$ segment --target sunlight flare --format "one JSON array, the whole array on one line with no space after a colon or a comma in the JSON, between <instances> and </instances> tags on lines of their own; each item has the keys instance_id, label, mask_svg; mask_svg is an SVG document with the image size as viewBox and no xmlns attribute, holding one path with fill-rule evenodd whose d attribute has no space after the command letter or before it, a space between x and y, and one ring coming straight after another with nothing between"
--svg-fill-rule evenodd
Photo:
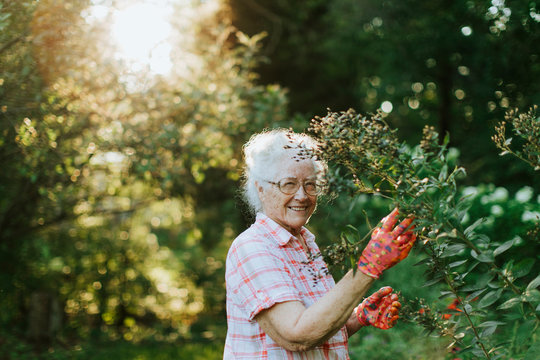
<instances>
[{"instance_id":1,"label":"sunlight flare","mask_svg":"<svg viewBox=\"0 0 540 360\"><path fill-rule=\"evenodd\" d=\"M85 15L86 21L90 23L101 22L108 22L110 26L110 38L116 50L114 54L115 58L121 61L130 72L146 72L164 75L168 74L172 68L171 54L172 46L170 40L172 29L170 17L173 12L171 1L166 0L162 1L142 0L126 2L124 6L118 8L102 5L99 1L94 0L93 5Z\"/></svg>"},{"instance_id":2,"label":"sunlight flare","mask_svg":"<svg viewBox=\"0 0 540 360\"><path fill-rule=\"evenodd\" d=\"M160 74L166 74L171 70L172 64L170 57L171 46L168 41L171 31L171 26L168 20L170 9L166 2L141 2L121 10L116 11L113 16L112 35L119 48L117 57L127 62L130 69L134 71L144 70L146 69L153 73Z\"/></svg>"}]
</instances>

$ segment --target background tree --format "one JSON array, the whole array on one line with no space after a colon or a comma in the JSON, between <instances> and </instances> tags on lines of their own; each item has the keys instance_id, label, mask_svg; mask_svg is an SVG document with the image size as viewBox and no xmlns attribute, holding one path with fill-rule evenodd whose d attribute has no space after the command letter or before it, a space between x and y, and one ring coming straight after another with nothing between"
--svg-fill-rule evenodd
<instances>
[{"instance_id":1,"label":"background tree","mask_svg":"<svg viewBox=\"0 0 540 360\"><path fill-rule=\"evenodd\" d=\"M269 33L265 46L270 62L260 66L261 81L282 83L290 92L290 109L308 118L325 113L327 107L337 111L352 107L361 112L373 112L384 103L387 110L392 112L391 123L400 128L404 138L419 140L418 135L425 124L435 126L441 134L452 133L452 143L462 154L461 159L473 181L488 182L517 186L522 178L538 178L537 174L524 164L493 156L493 146L489 141L495 121L504 117L505 110L514 107L527 108L540 101L538 83L533 80L538 74L538 48L534 45L539 39L539 19L535 3L527 1L518 2L492 1L434 1L428 3L420 1L358 1L340 0L329 3L320 1L299 2L232 0L233 24L250 35L265 30ZM497 171L503 165L505 172Z\"/></svg>"},{"instance_id":2,"label":"background tree","mask_svg":"<svg viewBox=\"0 0 540 360\"><path fill-rule=\"evenodd\" d=\"M280 122L284 113L285 97L280 87L255 85L253 68L257 61L257 39L235 32L214 8L202 6L194 22L177 24L179 57L190 56L196 60L186 68L180 66L167 78L122 68L122 60L115 59L115 44L104 41L110 23L88 20L89 1L67 2L50 0L3 5L2 51L2 164L7 171L2 173L1 239L4 313L2 324L23 335L29 327L39 340L50 340L54 334L48 323L49 306L37 308L31 300L34 293L48 299L65 312L65 324L54 329L76 338L93 334L132 340L155 335L159 339L191 336L190 327L203 310L212 319L223 311L224 287L212 283L223 272L222 257L228 243L243 221L234 207L241 146L252 132ZM174 11L180 13L186 9L179 5ZM215 335L205 328L207 338Z\"/></svg>"}]
</instances>

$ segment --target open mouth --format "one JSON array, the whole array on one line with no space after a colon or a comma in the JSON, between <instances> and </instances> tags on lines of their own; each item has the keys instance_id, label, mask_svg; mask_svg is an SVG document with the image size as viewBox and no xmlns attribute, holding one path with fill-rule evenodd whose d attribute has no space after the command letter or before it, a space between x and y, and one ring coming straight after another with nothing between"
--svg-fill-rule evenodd
<instances>
[{"instance_id":1,"label":"open mouth","mask_svg":"<svg viewBox=\"0 0 540 360\"><path fill-rule=\"evenodd\" d=\"M294 211L306 211L308 207L306 206L289 206L288 208Z\"/></svg>"}]
</instances>

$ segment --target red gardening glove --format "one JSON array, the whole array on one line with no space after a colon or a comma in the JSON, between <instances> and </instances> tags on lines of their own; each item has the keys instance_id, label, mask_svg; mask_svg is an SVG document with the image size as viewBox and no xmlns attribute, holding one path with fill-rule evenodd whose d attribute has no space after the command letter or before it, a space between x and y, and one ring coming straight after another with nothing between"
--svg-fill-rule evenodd
<instances>
[{"instance_id":1,"label":"red gardening glove","mask_svg":"<svg viewBox=\"0 0 540 360\"><path fill-rule=\"evenodd\" d=\"M363 326L368 326L370 325L382 329L388 329L394 326L399 317L398 314L401 307L397 294L392 293L393 289L387 286L382 288L367 298L354 310L359 322Z\"/></svg>"},{"instance_id":2,"label":"red gardening glove","mask_svg":"<svg viewBox=\"0 0 540 360\"><path fill-rule=\"evenodd\" d=\"M382 219L382 226L374 230L372 234L371 239L360 257L358 264L358 269L365 274L374 278L379 278L383 271L393 266L402 260L407 257L416 239L416 235L412 231L414 225L407 231L404 230L413 222L413 216L402 221L399 225L394 228L399 213L397 207L386 217Z\"/></svg>"}]
</instances>

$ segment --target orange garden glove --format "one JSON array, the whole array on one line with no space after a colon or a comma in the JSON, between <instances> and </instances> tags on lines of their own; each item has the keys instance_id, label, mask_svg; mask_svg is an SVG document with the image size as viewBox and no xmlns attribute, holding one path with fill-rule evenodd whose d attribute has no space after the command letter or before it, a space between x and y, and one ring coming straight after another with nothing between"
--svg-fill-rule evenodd
<instances>
[{"instance_id":1,"label":"orange garden glove","mask_svg":"<svg viewBox=\"0 0 540 360\"><path fill-rule=\"evenodd\" d=\"M408 256L417 236L412 232L413 226L407 231L404 230L413 222L413 216L402 221L399 225L394 228L399 213L396 207L387 217L383 218L381 227L374 230L372 234L371 239L361 255L358 264L359 270L370 277L379 278L383 271L393 266Z\"/></svg>"},{"instance_id":2,"label":"orange garden glove","mask_svg":"<svg viewBox=\"0 0 540 360\"><path fill-rule=\"evenodd\" d=\"M359 322L363 326L368 326L370 325L382 329L388 329L394 326L399 317L398 315L401 305L398 299L398 294L392 293L393 289L388 286L382 288L367 298L354 310Z\"/></svg>"}]
</instances>

